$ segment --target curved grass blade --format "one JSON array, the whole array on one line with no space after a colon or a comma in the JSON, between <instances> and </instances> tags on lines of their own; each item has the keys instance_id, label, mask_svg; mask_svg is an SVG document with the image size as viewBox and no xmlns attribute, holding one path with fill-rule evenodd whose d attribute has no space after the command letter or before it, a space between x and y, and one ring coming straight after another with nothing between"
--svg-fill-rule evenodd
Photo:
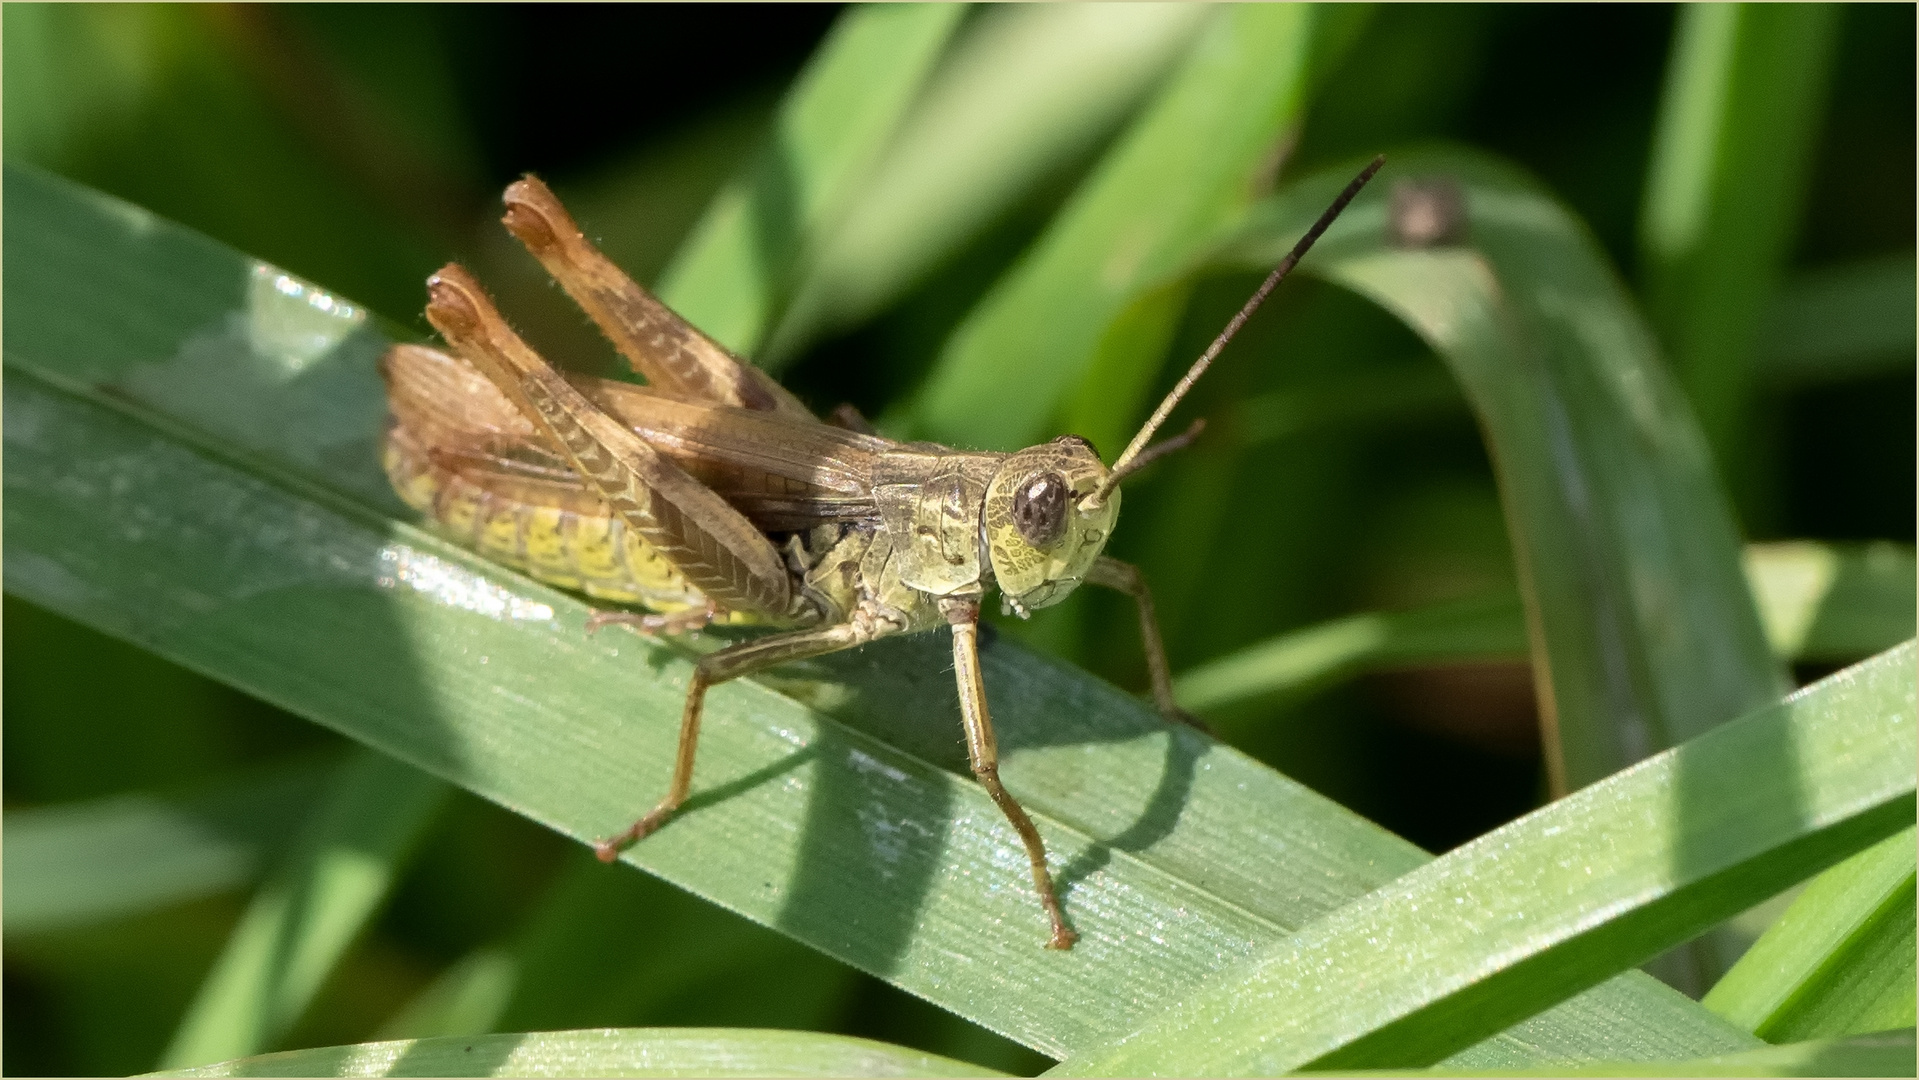
<instances>
[{"instance_id":1,"label":"curved grass blade","mask_svg":"<svg viewBox=\"0 0 1919 1080\"><path fill-rule=\"evenodd\" d=\"M681 650L625 634L584 635L587 606L395 521L373 451L384 410L372 364L382 342L352 306L122 204L8 167L6 415L6 588L286 707L572 836L587 841L625 823L671 753L689 665ZM1157 1000L1182 991L1426 860L1412 845L1089 676L1002 643L982 654L1007 780L1047 835L1081 944L1067 955L1046 952L1021 858L996 809L965 773L945 642L928 637L887 642L715 689L690 812L627 854L627 861L1055 1058L1141 1024ZM1645 976L1629 973L1474 1051L1504 1064L1587 1057L1667 1059L1743 1049L1754 1039Z\"/></svg>"},{"instance_id":2,"label":"curved grass blade","mask_svg":"<svg viewBox=\"0 0 1919 1080\"><path fill-rule=\"evenodd\" d=\"M959 3L861 5L847 10L791 88L775 123L771 144L743 176L723 189L663 275L657 292L678 313L738 354L753 355L787 301L803 261L825 225L838 217L914 98L965 10Z\"/></svg>"},{"instance_id":3,"label":"curved grass blade","mask_svg":"<svg viewBox=\"0 0 1919 1080\"><path fill-rule=\"evenodd\" d=\"M822 241L821 250L761 361L775 366L818 336L862 321L883 308L1053 171L1084 156L1129 113L1190 41L1207 11L1202 5L1143 3L1117 6L1055 5L989 7L953 44L854 205Z\"/></svg>"},{"instance_id":4,"label":"curved grass blade","mask_svg":"<svg viewBox=\"0 0 1919 1080\"><path fill-rule=\"evenodd\" d=\"M1422 1066L1442 1060L1483 1037L1679 943L1913 822L1919 719L1915 714L1915 647L1907 643L1487 834L1306 927L1271 953L1220 979L1111 1046L1068 1060L1060 1075L1271 1075L1298 1070Z\"/></svg>"},{"instance_id":5,"label":"curved grass blade","mask_svg":"<svg viewBox=\"0 0 1919 1080\"><path fill-rule=\"evenodd\" d=\"M1790 251L1812 157L1841 10L1823 5L1698 5L1682 8L1654 139L1640 229L1648 311L1724 474L1742 491L1746 486L1743 429L1752 389L1758 334Z\"/></svg>"},{"instance_id":6,"label":"curved grass blade","mask_svg":"<svg viewBox=\"0 0 1919 1080\"><path fill-rule=\"evenodd\" d=\"M1590 236L1565 210L1510 168L1466 151L1396 154L1383 182L1359 197L1302 267L1374 300L1408 324L1451 366L1478 414L1494 461L1526 603L1552 789L1569 792L1777 697L1786 681L1769 650L1739 565L1738 535L1698 430L1657 358L1653 343ZM1261 267L1275 261L1346 176L1343 170L1305 181L1260 211L1224 260L1234 267ZM1461 191L1470 246L1413 247L1396 244L1388 221L1389 187L1423 182Z\"/></svg>"},{"instance_id":7,"label":"curved grass blade","mask_svg":"<svg viewBox=\"0 0 1919 1080\"><path fill-rule=\"evenodd\" d=\"M408 853L450 791L445 783L384 755L362 750L340 768L285 862L261 888L242 917L163 1056L162 1067L180 1067L255 1053L269 1046L293 1026L368 920L378 911Z\"/></svg>"},{"instance_id":8,"label":"curved grass blade","mask_svg":"<svg viewBox=\"0 0 1919 1080\"><path fill-rule=\"evenodd\" d=\"M359 1076L748 1077L957 1077L1006 1075L963 1062L864 1039L808 1032L710 1029L600 1029L406 1040L284 1052L155 1075L214 1077L239 1076L344 1077Z\"/></svg>"},{"instance_id":9,"label":"curved grass blade","mask_svg":"<svg viewBox=\"0 0 1919 1080\"><path fill-rule=\"evenodd\" d=\"M941 356L918 404L917 425L923 436L952 444L1010 449L1038 442L1075 385L1095 367L1103 374L1099 389L1112 414L1131 419L1150 382L1183 304L1183 291L1151 287L1202 245L1252 198L1254 175L1304 107L1317 46L1324 50L1330 25L1348 16L1304 5L1257 5L1218 9L1182 64L1031 249L958 329ZM1126 437L1075 423L1074 428L1102 445L1118 445ZM1116 426L1103 417L1098 429Z\"/></svg>"},{"instance_id":10,"label":"curved grass blade","mask_svg":"<svg viewBox=\"0 0 1919 1080\"><path fill-rule=\"evenodd\" d=\"M282 768L185 797L171 798L139 794L119 795L83 803L8 811L5 823L5 934L10 937L113 919L234 888L256 879L272 848L293 832L312 804L323 774L313 767Z\"/></svg>"},{"instance_id":11,"label":"curved grass blade","mask_svg":"<svg viewBox=\"0 0 1919 1080\"><path fill-rule=\"evenodd\" d=\"M1915 851L1913 830L1905 830L1825 872L1808 887L1704 998L1703 1005L1773 1042L1848 1035L1911 1025L1915 1018Z\"/></svg>"}]
</instances>

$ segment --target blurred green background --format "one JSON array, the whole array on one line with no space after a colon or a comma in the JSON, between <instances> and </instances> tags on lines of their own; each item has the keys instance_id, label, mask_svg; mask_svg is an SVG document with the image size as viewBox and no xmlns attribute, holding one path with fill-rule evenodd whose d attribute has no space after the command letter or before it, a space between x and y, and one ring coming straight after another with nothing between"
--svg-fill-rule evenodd
<instances>
[{"instance_id":1,"label":"blurred green background","mask_svg":"<svg viewBox=\"0 0 1919 1080\"><path fill-rule=\"evenodd\" d=\"M525 171L547 178L614 259L651 285L731 180L750 174L786 91L842 13L836 6L10 6L4 8L4 153L136 203L354 299L420 338L423 278L451 257L472 266L530 338L561 364L611 374L611 352L497 227L497 191ZM1815 12L1782 97L1748 92L1743 151L1769 165L1720 180L1741 216L1708 257L1672 247L1671 173L1686 168L1659 141L1685 126L1675 58L1712 47L1711 34L1666 6L1412 6L1356 9L1292 130L1254 182L1269 185L1382 150L1447 139L1509 158L1536 175L1584 220L1646 307L1707 431L1748 540L1914 541L1914 10L1907 4ZM1289 282L1210 376L1187 410L1216 420L1203 444L1127 488L1127 521L1109 550L1146 567L1177 673L1281 633L1361 611L1401 611L1511 587L1515 575L1492 473L1475 422L1430 351L1396 321L1352 293L1306 277ZM458 792L431 819L379 916L276 1046L311 1046L414 1033L426 1012L483 1030L674 1024L794 1027L868 1035L1020 1072L1044 1067L1044 1058L636 872L595 872L579 848L504 810ZM5 801L10 833L21 812L143 793L191 803L280 806L348 748L337 736L10 596L5 606ZM1546 796L1531 679L1523 660L1340 672L1208 714L1229 741L1434 852L1448 849L1539 804ZM755 350L820 411L846 400L901 434L956 328L1038 239L1195 38L1199 17L1163 16L1118 41L1084 77L1105 103L1052 130L1020 185L951 229L897 288L784 322ZM244 905L255 869L236 865L196 895L90 920L6 930L6 1073L118 1074L154 1068ZM1085 594L1029 623L1001 627L1136 690L1145 682L1124 600ZM1258 277L1213 273L1168 302L1163 384L1212 337ZM1014 40L1029 12L966 12L930 85ZM1677 302L1728 278L1725 251L1737 295L1706 310ZM1847 658L1815 655L1796 668L1803 681ZM296 826L246 811L258 837Z\"/></svg>"}]
</instances>

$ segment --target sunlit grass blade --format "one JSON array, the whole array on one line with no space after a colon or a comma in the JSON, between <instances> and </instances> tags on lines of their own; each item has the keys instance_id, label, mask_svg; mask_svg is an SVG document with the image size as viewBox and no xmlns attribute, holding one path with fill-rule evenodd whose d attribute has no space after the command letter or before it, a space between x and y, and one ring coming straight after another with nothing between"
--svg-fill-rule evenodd
<instances>
[{"instance_id":1,"label":"sunlit grass blade","mask_svg":"<svg viewBox=\"0 0 1919 1080\"><path fill-rule=\"evenodd\" d=\"M1366 612L1327 621L1279 635L1181 673L1175 687L1183 708L1204 712L1266 695L1317 689L1365 671L1391 667L1490 659L1523 659L1528 647L1519 595L1502 593L1396 612ZM1798 541L1747 546L1746 571L1774 653L1782 659L1821 662L1848 661L1882 651L1914 636L1916 570L1911 549L1886 543L1858 546Z\"/></svg>"},{"instance_id":2,"label":"sunlit grass blade","mask_svg":"<svg viewBox=\"0 0 1919 1080\"><path fill-rule=\"evenodd\" d=\"M655 1028L541 1032L396 1041L285 1052L163 1074L183 1076L322 1076L793 1077L957 1077L1006 1075L962 1062L870 1040L808 1032L701 1028L675 1029Z\"/></svg>"},{"instance_id":3,"label":"sunlit grass blade","mask_svg":"<svg viewBox=\"0 0 1919 1080\"><path fill-rule=\"evenodd\" d=\"M279 869L263 884L239 922L162 1059L162 1067L182 1067L249 1054L268 1048L297 1021L343 954L382 904L397 872L430 818L449 792L445 783L375 751L361 751L341 767Z\"/></svg>"},{"instance_id":4,"label":"sunlit grass blade","mask_svg":"<svg viewBox=\"0 0 1919 1080\"><path fill-rule=\"evenodd\" d=\"M1916 341L1914 313L1919 307L1919 272L1912 252L1906 252L1820 269L1788 280L1776 296L1759 337L1756 359L1767 381L1790 384L1845 377L1911 367Z\"/></svg>"},{"instance_id":5,"label":"sunlit grass blade","mask_svg":"<svg viewBox=\"0 0 1919 1080\"><path fill-rule=\"evenodd\" d=\"M394 520L372 448L383 410L371 364L380 342L345 303L128 207L10 167L7 242L6 589L115 634L351 736L582 841L623 826L666 778L689 665L677 648L617 632L585 636L587 606ZM1018 848L997 809L965 772L947 643L931 636L893 640L717 688L710 698L693 803L667 828L625 854L629 862L1055 1058L1141 1024L1157 1002L1426 861L1413 845L1095 679L1002 642L982 655L1007 780L1046 835L1081 944L1068 954L1049 953ZM1602 1056L1668 1059L1744 1049L1755 1039L1645 976L1630 972L1476 1050L1506 1064Z\"/></svg>"},{"instance_id":6,"label":"sunlit grass blade","mask_svg":"<svg viewBox=\"0 0 1919 1080\"><path fill-rule=\"evenodd\" d=\"M1838 1036L1912 1026L1915 1012L1915 855L1913 830L1908 829L1828 870L1813 882L1703 999L1706 1006L1772 1042Z\"/></svg>"},{"instance_id":7,"label":"sunlit grass blade","mask_svg":"<svg viewBox=\"0 0 1919 1080\"><path fill-rule=\"evenodd\" d=\"M1552 679L1540 700L1553 789L1571 791L1777 697L1786 680L1771 655L1739 564L1738 533L1692 416L1663 369L1653 342L1592 238L1568 212L1513 170L1476 154L1442 151L1396 153L1379 181L1335 224L1302 268L1365 295L1401 319L1448 362L1478 414L1498 478L1535 644L1534 665ZM1260 210L1226 258L1229 265L1256 269L1276 261L1351 172L1341 168L1303 182ZM1415 181L1459 188L1471 246L1409 247L1394 243L1387 215L1391 186Z\"/></svg>"},{"instance_id":8,"label":"sunlit grass blade","mask_svg":"<svg viewBox=\"0 0 1919 1080\"><path fill-rule=\"evenodd\" d=\"M933 66L965 9L962 4L870 4L848 8L787 94L777 118L771 142L752 167L722 191L661 278L660 297L684 317L739 354L754 354L788 299L802 263L824 226L837 218L857 192L856 185L890 137Z\"/></svg>"},{"instance_id":9,"label":"sunlit grass blade","mask_svg":"<svg viewBox=\"0 0 1919 1080\"><path fill-rule=\"evenodd\" d=\"M10 937L120 917L237 887L255 879L272 854L309 810L323 774L317 768L301 766L276 770L182 798L127 793L79 804L10 810L5 820L5 933Z\"/></svg>"},{"instance_id":10,"label":"sunlit grass blade","mask_svg":"<svg viewBox=\"0 0 1919 1080\"><path fill-rule=\"evenodd\" d=\"M1179 287L1154 288L1247 204L1257 171L1304 107L1314 63L1349 15L1298 4L1220 8L1165 86L1109 151L1043 235L959 328L943 352L917 406L920 434L948 443L1009 449L1039 441L1082 378L1096 370L1102 415L1073 416L1072 429L1117 452L1113 428L1132 418L1149 387L1185 299Z\"/></svg>"},{"instance_id":11,"label":"sunlit grass blade","mask_svg":"<svg viewBox=\"0 0 1919 1080\"><path fill-rule=\"evenodd\" d=\"M1464 1071L1445 1069L1364 1072L1350 1075L1393 1076L1713 1077L1805 1076L1810 1077L1885 1077L1914 1075L1915 1047L1912 1030L1884 1032L1841 1039L1812 1040L1718 1056L1666 1062L1617 1061L1571 1064L1533 1070Z\"/></svg>"},{"instance_id":12,"label":"sunlit grass blade","mask_svg":"<svg viewBox=\"0 0 1919 1080\"><path fill-rule=\"evenodd\" d=\"M1746 550L1746 568L1766 631L1777 655L1805 661L1842 661L1879 651L1914 634L1915 610L1919 610L1919 573L1912 548L1896 544L1842 545L1798 541L1750 545Z\"/></svg>"},{"instance_id":13,"label":"sunlit grass blade","mask_svg":"<svg viewBox=\"0 0 1919 1080\"><path fill-rule=\"evenodd\" d=\"M1405 1067L1431 1064L1536 1011L1656 954L1912 823L1919 717L1915 717L1914 648L1910 642L1489 833L1327 916L1244 968L1227 974L1115 1044L1069 1060L1058 1071L1065 1075L1271 1075L1307 1068Z\"/></svg>"},{"instance_id":14,"label":"sunlit grass blade","mask_svg":"<svg viewBox=\"0 0 1919 1080\"><path fill-rule=\"evenodd\" d=\"M1656 129L1639 230L1648 311L1721 468L1739 490L1746 488L1743 443L1759 330L1792 245L1826 93L1827 73L1842 9L1823 5L1694 5L1681 9Z\"/></svg>"},{"instance_id":15,"label":"sunlit grass blade","mask_svg":"<svg viewBox=\"0 0 1919 1080\"><path fill-rule=\"evenodd\" d=\"M919 278L1056 170L1086 155L1131 111L1188 42L1207 12L1202 5L1140 3L1118 6L1050 5L990 7L955 41L856 201L827 238L761 362L777 365L817 335L859 322L893 301Z\"/></svg>"}]
</instances>

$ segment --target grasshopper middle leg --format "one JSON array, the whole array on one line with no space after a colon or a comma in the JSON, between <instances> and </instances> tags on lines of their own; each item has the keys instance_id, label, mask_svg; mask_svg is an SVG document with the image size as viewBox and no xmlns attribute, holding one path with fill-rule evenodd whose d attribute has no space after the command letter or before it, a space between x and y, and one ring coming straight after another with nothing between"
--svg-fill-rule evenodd
<instances>
[{"instance_id":1,"label":"grasshopper middle leg","mask_svg":"<svg viewBox=\"0 0 1919 1080\"><path fill-rule=\"evenodd\" d=\"M656 831L680 808L689 795L706 691L713 685L780 664L855 647L893 631L891 626L856 617L854 621L818 628L791 631L733 645L702 657L697 664L686 695L670 786L667 795L623 832L593 845L600 861L613 862L621 851Z\"/></svg>"}]
</instances>

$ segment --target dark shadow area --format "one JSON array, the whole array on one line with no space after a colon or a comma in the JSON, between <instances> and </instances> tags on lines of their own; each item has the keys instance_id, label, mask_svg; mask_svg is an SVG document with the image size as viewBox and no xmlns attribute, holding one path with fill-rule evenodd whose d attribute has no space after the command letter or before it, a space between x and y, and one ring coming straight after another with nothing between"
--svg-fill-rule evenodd
<instances>
[{"instance_id":1,"label":"dark shadow area","mask_svg":"<svg viewBox=\"0 0 1919 1080\"><path fill-rule=\"evenodd\" d=\"M1200 738L1169 730L1166 737L1165 762L1158 783L1135 822L1117 835L1103 838L1057 872L1056 883L1063 903L1070 904L1074 886L1109 865L1114 850L1138 853L1170 835L1190 794L1197 760L1205 753L1206 745Z\"/></svg>"},{"instance_id":2,"label":"dark shadow area","mask_svg":"<svg viewBox=\"0 0 1919 1080\"><path fill-rule=\"evenodd\" d=\"M840 5L752 4L717 8L699 4L662 4L639 9L586 4L548 5L515 4L438 11L462 104L482 142L482 154L497 187L526 172L576 171L600 163L623 147L680 126L728 96L790 82L839 15Z\"/></svg>"},{"instance_id":3,"label":"dark shadow area","mask_svg":"<svg viewBox=\"0 0 1919 1080\"><path fill-rule=\"evenodd\" d=\"M1787 400L1784 410L1786 468L1782 536L1842 540L1895 540L1912 543L1915 537L1915 489L1919 486L1912 449L1919 434L1914 408L1915 376L1909 365L1906 371L1800 389Z\"/></svg>"},{"instance_id":4,"label":"dark shadow area","mask_svg":"<svg viewBox=\"0 0 1919 1080\"><path fill-rule=\"evenodd\" d=\"M840 1013L855 972L827 956L632 867L601 865L583 848L573 847L529 914L501 940L515 966L511 996L494 1026L496 1030L550 1030L591 1027L726 1026L817 1029L829 1026Z\"/></svg>"}]
</instances>

